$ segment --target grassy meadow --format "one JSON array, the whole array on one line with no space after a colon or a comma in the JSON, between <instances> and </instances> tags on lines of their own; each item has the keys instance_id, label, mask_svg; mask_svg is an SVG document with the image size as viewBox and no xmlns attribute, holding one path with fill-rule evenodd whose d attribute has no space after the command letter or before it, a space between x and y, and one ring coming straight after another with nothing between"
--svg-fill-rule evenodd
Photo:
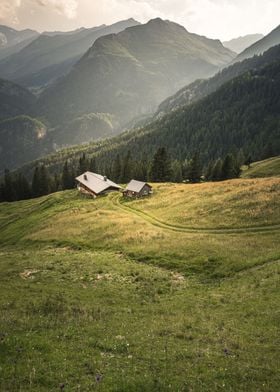
<instances>
[{"instance_id":1,"label":"grassy meadow","mask_svg":"<svg viewBox=\"0 0 280 392\"><path fill-rule=\"evenodd\" d=\"M249 168L246 166L244 166L241 175L244 178L256 178L267 177L280 176L280 157L276 156L265 160L252 163Z\"/></svg>"},{"instance_id":2,"label":"grassy meadow","mask_svg":"<svg viewBox=\"0 0 280 392\"><path fill-rule=\"evenodd\" d=\"M0 204L0 390L7 391L192 391L277 391L279 387L280 345L279 331L280 189L279 178L243 179L210 184L159 184L154 186L154 196L141 200L124 200L116 193L94 200L84 198L75 191L67 191L32 200Z\"/></svg>"}]
</instances>

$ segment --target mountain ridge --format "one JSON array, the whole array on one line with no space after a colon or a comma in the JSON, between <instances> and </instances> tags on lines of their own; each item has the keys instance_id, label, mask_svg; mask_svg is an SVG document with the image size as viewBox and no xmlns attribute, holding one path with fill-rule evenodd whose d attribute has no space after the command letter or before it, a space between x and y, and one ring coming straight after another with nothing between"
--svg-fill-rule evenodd
<instances>
[{"instance_id":1,"label":"mountain ridge","mask_svg":"<svg viewBox=\"0 0 280 392\"><path fill-rule=\"evenodd\" d=\"M73 68L70 73L44 92L38 100L38 113L53 125L62 124L66 121L85 114L106 112L116 117L121 126L130 121L135 117L143 114L152 112L162 100L172 92L177 90L181 85L198 77L212 75L220 66L230 61L234 56L231 51L223 47L220 41L215 41L190 33L183 27L175 23L156 18L144 25L132 26L117 34L111 34L98 38Z\"/></svg>"}]
</instances>

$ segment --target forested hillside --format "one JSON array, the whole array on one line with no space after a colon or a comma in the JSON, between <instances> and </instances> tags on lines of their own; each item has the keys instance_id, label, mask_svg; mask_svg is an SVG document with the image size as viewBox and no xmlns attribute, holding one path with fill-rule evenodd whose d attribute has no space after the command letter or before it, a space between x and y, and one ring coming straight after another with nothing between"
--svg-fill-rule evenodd
<instances>
[{"instance_id":1,"label":"forested hillside","mask_svg":"<svg viewBox=\"0 0 280 392\"><path fill-rule=\"evenodd\" d=\"M280 61L280 44L266 51L263 55L255 56L252 58L234 64L224 69L211 78L204 80L198 80L180 90L174 95L168 98L160 104L156 114L157 118L171 111L196 101L214 92L225 83L242 74L250 70L259 69L275 61Z\"/></svg>"},{"instance_id":2,"label":"forested hillside","mask_svg":"<svg viewBox=\"0 0 280 392\"><path fill-rule=\"evenodd\" d=\"M25 166L23 172L30 175L37 164L43 163L47 165L51 171L61 171L65 160L78 161L83 152L95 157L101 170L109 170L118 154L123 160L129 151L133 159L149 162L158 147L164 146L172 158L181 161L191 157L198 150L204 166L210 162L231 152L235 154L241 153L245 157L251 156L252 161L280 154L280 61L276 61L262 69L249 71L227 83L215 92L198 102L180 109L154 122L143 128L127 132L117 137L86 145L63 150L38 161Z\"/></svg>"}]
</instances>

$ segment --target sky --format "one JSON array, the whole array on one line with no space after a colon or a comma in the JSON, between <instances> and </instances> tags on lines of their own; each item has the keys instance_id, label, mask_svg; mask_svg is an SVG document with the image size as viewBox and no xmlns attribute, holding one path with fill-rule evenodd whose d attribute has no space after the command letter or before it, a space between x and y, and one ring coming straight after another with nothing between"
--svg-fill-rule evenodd
<instances>
[{"instance_id":1,"label":"sky","mask_svg":"<svg viewBox=\"0 0 280 392\"><path fill-rule=\"evenodd\" d=\"M143 23L153 18L158 17L176 22L184 26L188 31L209 37L225 40L252 33L260 33L267 34L280 23L280 0L0 0L0 23L18 29L30 28L40 31L64 31L73 30L80 27L91 27L103 24L109 24L132 17Z\"/></svg>"}]
</instances>

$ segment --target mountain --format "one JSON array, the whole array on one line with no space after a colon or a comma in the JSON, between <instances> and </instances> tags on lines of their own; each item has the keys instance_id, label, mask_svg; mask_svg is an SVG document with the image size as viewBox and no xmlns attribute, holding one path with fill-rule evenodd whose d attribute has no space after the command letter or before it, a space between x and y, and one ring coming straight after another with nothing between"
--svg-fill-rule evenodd
<instances>
[{"instance_id":1,"label":"mountain","mask_svg":"<svg viewBox=\"0 0 280 392\"><path fill-rule=\"evenodd\" d=\"M33 94L32 94L26 89L12 82L0 79L0 120L3 120L12 117L24 114L30 114L32 111L36 100Z\"/></svg>"},{"instance_id":2,"label":"mountain","mask_svg":"<svg viewBox=\"0 0 280 392\"><path fill-rule=\"evenodd\" d=\"M200 77L206 77L213 74L232 59L234 55L231 51L223 47L220 41L208 39L188 32L181 25L155 18L146 24L128 28L118 34L111 34L97 40L67 76L61 79L42 94L38 102L38 114L48 120L54 126L62 123L67 133L67 122L84 115L102 113L114 118L116 122L122 126L137 116L152 112L162 100L182 86ZM80 142L91 140L81 138Z\"/></svg>"},{"instance_id":3,"label":"mountain","mask_svg":"<svg viewBox=\"0 0 280 392\"><path fill-rule=\"evenodd\" d=\"M45 125L36 119L26 116L19 116L0 121L0 169L9 168L15 168L23 164L31 159L35 159L51 151L52 149L51 143L47 138L47 129Z\"/></svg>"},{"instance_id":4,"label":"mountain","mask_svg":"<svg viewBox=\"0 0 280 392\"><path fill-rule=\"evenodd\" d=\"M263 38L252 45L246 49L235 58L234 61L235 62L241 61L247 58L249 58L263 53L271 47L275 46L280 44L280 25L277 27L271 32Z\"/></svg>"},{"instance_id":5,"label":"mountain","mask_svg":"<svg viewBox=\"0 0 280 392\"><path fill-rule=\"evenodd\" d=\"M255 69L259 69L268 64L274 61L280 61L280 45L273 47L267 51L262 55L253 57L234 64L217 73L214 77L204 80L198 80L191 84L186 86L170 97L169 97L160 104L156 112L155 117L159 118L160 117L183 106L190 104L214 92L225 83L249 70Z\"/></svg>"},{"instance_id":6,"label":"mountain","mask_svg":"<svg viewBox=\"0 0 280 392\"><path fill-rule=\"evenodd\" d=\"M215 92L195 103L188 105L166 115L162 118L153 121L144 127L128 131L116 137L82 146L77 146L62 150L38 161L26 165L21 171L30 176L36 164L43 163L47 165L51 171L61 171L63 165L66 160L78 161L82 153L96 157L100 170L104 170L111 165L118 154L123 158L129 151L138 164L140 160L149 161L158 147L166 147L172 158L182 161L189 157L198 149L201 153L201 157L204 164L219 157L223 157L229 152L251 155L253 160L258 160L269 156L280 155L280 60L271 60L271 63L257 69L252 69L224 84Z\"/></svg>"},{"instance_id":7,"label":"mountain","mask_svg":"<svg viewBox=\"0 0 280 392\"><path fill-rule=\"evenodd\" d=\"M0 25L0 60L1 60L10 55L19 51L26 46L31 42L37 37L39 36L39 33L33 30L28 29L20 31L14 29L7 26Z\"/></svg>"},{"instance_id":8,"label":"mountain","mask_svg":"<svg viewBox=\"0 0 280 392\"><path fill-rule=\"evenodd\" d=\"M96 39L104 35L121 32L125 28L139 24L139 23L132 19L119 22L109 26L101 26L90 29L79 29L73 32L59 33L56 35L49 33L44 33L34 40L20 51L5 59L0 62L0 76L6 79L12 80L27 87L41 87L49 83L68 72L76 61L90 48Z\"/></svg>"},{"instance_id":9,"label":"mountain","mask_svg":"<svg viewBox=\"0 0 280 392\"><path fill-rule=\"evenodd\" d=\"M33 30L28 29L20 31L18 31L14 29L7 26L0 25L0 50L4 49L5 48L11 47L31 38L33 38L39 35L39 33Z\"/></svg>"},{"instance_id":10,"label":"mountain","mask_svg":"<svg viewBox=\"0 0 280 392\"><path fill-rule=\"evenodd\" d=\"M248 34L250 35L242 36L238 37L228 41L224 41L223 44L225 47L239 54L247 48L263 38L265 36L262 34Z\"/></svg>"}]
</instances>

